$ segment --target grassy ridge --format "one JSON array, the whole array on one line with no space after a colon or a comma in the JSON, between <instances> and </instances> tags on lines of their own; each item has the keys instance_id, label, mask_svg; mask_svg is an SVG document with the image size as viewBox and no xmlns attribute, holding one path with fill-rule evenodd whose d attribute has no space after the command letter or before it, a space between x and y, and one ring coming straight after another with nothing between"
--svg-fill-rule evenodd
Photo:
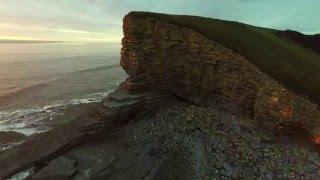
<instances>
[{"instance_id":1,"label":"grassy ridge","mask_svg":"<svg viewBox=\"0 0 320 180\"><path fill-rule=\"evenodd\" d=\"M129 15L143 17L153 17L168 23L191 28L199 32L208 38L218 42L235 51L243 55L260 69L288 88L298 93L308 97L312 101L320 104L320 55L313 51L295 42L284 36L279 36L280 31L264 28L256 27L236 22L193 16L176 15L172 15L144 12L131 12Z\"/></svg>"},{"instance_id":2,"label":"grassy ridge","mask_svg":"<svg viewBox=\"0 0 320 180\"><path fill-rule=\"evenodd\" d=\"M309 48L318 53L320 53L320 34L312 35L306 35L295 31L289 30L285 30L287 31L280 31L278 34L283 37L286 37L308 48Z\"/></svg>"}]
</instances>

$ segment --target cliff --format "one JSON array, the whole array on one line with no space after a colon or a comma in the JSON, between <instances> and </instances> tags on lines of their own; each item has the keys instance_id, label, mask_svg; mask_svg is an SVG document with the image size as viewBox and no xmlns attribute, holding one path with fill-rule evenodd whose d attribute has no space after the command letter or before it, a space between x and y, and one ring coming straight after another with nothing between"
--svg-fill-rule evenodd
<instances>
[{"instance_id":1,"label":"cliff","mask_svg":"<svg viewBox=\"0 0 320 180\"><path fill-rule=\"evenodd\" d=\"M187 28L192 29L198 32L208 39L212 40L219 43L240 54L248 60L258 68L283 85L288 89L309 98L312 102L320 103L320 97L318 92L320 91L320 54L312 50L311 46L306 45L312 41L305 40L306 43L294 40L283 34L287 34L281 31L257 27L235 22L192 16L170 15L153 13L139 12L132 12L129 16L137 18L153 18L165 23Z\"/></svg>"},{"instance_id":2,"label":"cliff","mask_svg":"<svg viewBox=\"0 0 320 180\"><path fill-rule=\"evenodd\" d=\"M121 65L130 77L105 99L85 112L50 131L32 137L16 147L0 152L0 180L13 176L18 177L29 171L28 179L185 179L320 179L320 159L318 155L319 115L318 105L304 97L308 94L313 97L312 91L301 91L303 85L291 88L296 82L284 84L284 80L300 76L286 72L271 72L276 66L280 51L268 52L267 57L274 57L266 69L263 56L255 53L266 48L266 42L279 48L289 42L270 42L263 37L275 32L237 23L187 16L176 16L148 13L132 12L125 17L123 26L124 34L121 53ZM260 39L261 47L252 46L250 41ZM251 35L248 41L238 37L239 34ZM229 35L221 38L221 27ZM209 30L213 27L217 28L214 32L219 35L211 35ZM251 58L260 56L263 61ZM301 49L308 54L312 50ZM256 50L250 55L249 48ZM232 45L235 40L240 42Z\"/></svg>"},{"instance_id":3,"label":"cliff","mask_svg":"<svg viewBox=\"0 0 320 180\"><path fill-rule=\"evenodd\" d=\"M200 32L188 27L180 26L161 20L155 16L149 16L145 17L134 13L124 18L124 33L121 64L130 77L126 80L126 85L129 90L135 92L137 91L142 92L153 90L174 94L189 101L199 104L206 105L217 102L231 112L240 111L265 124L272 121L274 125L282 125L287 123L296 124L306 129L316 138L320 133L319 125L320 119L320 113L318 104L311 102L303 96L296 93L292 90L287 88L280 82L270 77L267 73L251 63L255 61L249 59L220 43L205 36ZM282 64L279 61L278 66L274 66L274 70L281 71L278 67Z\"/></svg>"}]
</instances>

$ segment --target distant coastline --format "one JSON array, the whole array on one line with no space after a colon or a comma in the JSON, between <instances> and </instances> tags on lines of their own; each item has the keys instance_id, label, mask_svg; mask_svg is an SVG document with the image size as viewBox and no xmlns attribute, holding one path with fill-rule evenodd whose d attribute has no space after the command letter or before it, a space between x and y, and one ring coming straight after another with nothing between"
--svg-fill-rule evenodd
<instances>
[{"instance_id":1,"label":"distant coastline","mask_svg":"<svg viewBox=\"0 0 320 180\"><path fill-rule=\"evenodd\" d=\"M52 41L36 40L12 40L0 39L0 44L9 43L13 43L11 44L18 43L60 43L64 41Z\"/></svg>"}]
</instances>

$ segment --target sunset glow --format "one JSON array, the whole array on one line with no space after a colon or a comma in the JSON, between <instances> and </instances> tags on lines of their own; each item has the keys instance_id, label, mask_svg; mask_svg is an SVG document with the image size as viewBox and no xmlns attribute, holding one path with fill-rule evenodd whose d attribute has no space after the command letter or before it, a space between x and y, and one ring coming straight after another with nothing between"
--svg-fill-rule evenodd
<instances>
[{"instance_id":1,"label":"sunset glow","mask_svg":"<svg viewBox=\"0 0 320 180\"><path fill-rule=\"evenodd\" d=\"M174 14L188 14L237 21L259 26L277 29L290 29L309 34L320 33L320 25L317 21L318 13L318 8L320 5L320 1L314 0L306 1L299 0L292 3L288 0L279 1L275 0L265 1L258 1L248 0L244 1L232 0L225 1L215 0L186 1L182 0L173 1L169 0L158 1L152 0L131 0L123 1L101 0L54 1L50 0L37 1L33 0L2 0L0 3L0 39L35 40L70 41L91 41L120 42L122 35L122 17L130 11L150 11Z\"/></svg>"}]
</instances>

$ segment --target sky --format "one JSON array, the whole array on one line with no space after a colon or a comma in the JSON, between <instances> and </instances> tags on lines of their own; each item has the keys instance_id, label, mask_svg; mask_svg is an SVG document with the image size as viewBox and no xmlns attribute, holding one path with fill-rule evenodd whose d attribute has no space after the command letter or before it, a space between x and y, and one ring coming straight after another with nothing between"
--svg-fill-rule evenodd
<instances>
[{"instance_id":1,"label":"sky","mask_svg":"<svg viewBox=\"0 0 320 180\"><path fill-rule=\"evenodd\" d=\"M175 14L183 14L203 16L215 18L242 22L258 26L284 30L289 29L296 30L308 34L313 34L320 33L320 25L319 21L320 13L320 0L0 0L0 39L39 40L68 41L87 41L120 42L122 37L122 19L129 11L148 11Z\"/></svg>"}]
</instances>

